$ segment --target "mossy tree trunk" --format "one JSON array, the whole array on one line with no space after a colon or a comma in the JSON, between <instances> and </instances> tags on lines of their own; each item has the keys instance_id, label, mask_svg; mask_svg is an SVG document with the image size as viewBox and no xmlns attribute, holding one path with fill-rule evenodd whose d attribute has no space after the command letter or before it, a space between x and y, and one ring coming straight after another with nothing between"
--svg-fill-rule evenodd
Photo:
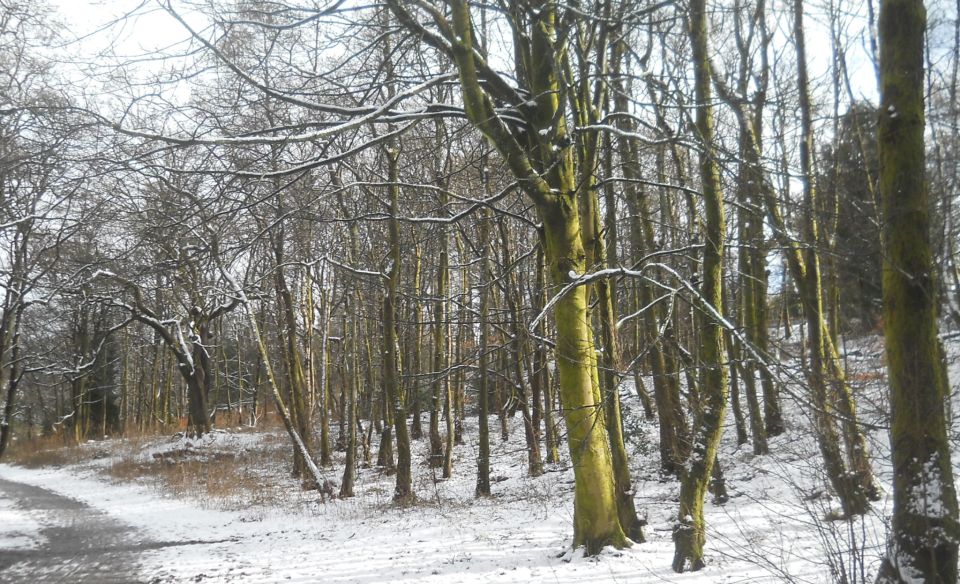
<instances>
[{"instance_id":1,"label":"mossy tree trunk","mask_svg":"<svg viewBox=\"0 0 960 584\"><path fill-rule=\"evenodd\" d=\"M556 352L560 381L561 402L568 433L568 444L575 473L574 546L584 545L589 553L597 553L606 544L625 546L626 539L619 520L612 456L604 430L605 426L601 397L596 390L596 356L587 307L587 290L580 286L556 303L557 343ZM575 220L571 220L571 214L576 212L576 205L573 201L546 209L544 216L548 258L558 258L551 261L551 277L558 285L567 281L569 272L582 273L584 267L582 246Z\"/></svg>"},{"instance_id":2,"label":"mossy tree trunk","mask_svg":"<svg viewBox=\"0 0 960 584\"><path fill-rule=\"evenodd\" d=\"M642 523L637 515L633 498L633 488L623 433L619 389L620 381L618 355L618 342L611 280L605 279L596 282L591 288L596 297L595 304L600 331L600 363L599 388L603 401L606 429L610 443L616 484L617 505L621 525L628 537L636 542L644 542ZM588 267L591 271L607 268L606 247L602 234L599 210L598 190L595 179L583 182L580 193L580 201L582 208L582 231ZM599 145L595 136L588 139L587 153L582 155L581 166L596 167L595 153Z\"/></svg>"},{"instance_id":3,"label":"mossy tree trunk","mask_svg":"<svg viewBox=\"0 0 960 584\"><path fill-rule=\"evenodd\" d=\"M633 486L624 439L619 390L620 381L613 280L601 279L588 289L588 299L591 292L595 295L596 316L600 331L600 366L598 372L599 391L603 402L605 423L612 456L618 511L621 526L628 537L636 542L644 542L642 523L637 514L633 497ZM591 70L595 69L602 78L608 73L608 58L618 56L619 52L608 41L608 36L619 37L622 32L608 24L616 21L610 1L600 4L602 24L591 35L581 28L576 36L575 49L578 55L579 71L576 89L577 101L582 107L575 108L578 126L589 127L599 124L600 108L607 100L606 83L597 82ZM600 157L601 142L599 131L582 132L577 149L577 163L580 171L578 195L581 215L580 224L587 269L591 271L608 268L607 248L600 213L598 173L601 166ZM590 58L595 50L597 58Z\"/></svg>"},{"instance_id":4,"label":"mossy tree trunk","mask_svg":"<svg viewBox=\"0 0 960 584\"><path fill-rule=\"evenodd\" d=\"M930 235L930 203L925 179L923 67L923 43L926 15L922 0L882 0L879 18L881 94L879 117L880 190L882 198L884 255L883 278L884 329L890 384L892 458L894 474L894 509L887 551L876 582L893 584L910 582L953 583L958 580L958 510L943 403L949 399L949 386L937 336L937 298Z\"/></svg>"},{"instance_id":5,"label":"mossy tree trunk","mask_svg":"<svg viewBox=\"0 0 960 584\"><path fill-rule=\"evenodd\" d=\"M762 349L758 346L763 332L759 330L761 322L761 311L765 309L766 289L759 286L766 282L757 274L765 271L765 259L763 255L763 216L755 209L757 185L754 169L745 162L749 148L747 132L741 128L740 145L741 161L738 179L738 235L741 247L738 259L740 275L739 318L747 339L759 353ZM768 454L767 425L782 425L777 396L764 394L767 416L762 415L758 395L757 381L758 363L747 350L741 356L741 367L747 401L754 454Z\"/></svg>"},{"instance_id":6,"label":"mossy tree trunk","mask_svg":"<svg viewBox=\"0 0 960 584\"><path fill-rule=\"evenodd\" d=\"M492 142L525 192L533 201L543 223L546 259L552 283L561 288L586 270L577 191L579 183L574 163L572 140L560 105L579 105L560 78L567 67L565 50L558 47L557 4L538 0L525 7L530 27L523 20L513 19L518 50L517 77L531 98L525 100L507 80L491 69L474 46L471 8L466 0L452 0L450 17L438 12L429 12L437 30L426 30L403 2L392 0L388 3L403 25L448 55L457 69L467 118ZM574 510L574 547L584 547L588 554L598 553L605 545L629 546L618 517L612 457L606 434L601 396L598 391L596 355L587 307L587 290L582 286L574 288L554 305L557 330L556 355L560 378L560 391L575 479ZM494 97L509 102L527 118L528 132L513 131L497 114Z\"/></svg>"},{"instance_id":7,"label":"mossy tree trunk","mask_svg":"<svg viewBox=\"0 0 960 584\"><path fill-rule=\"evenodd\" d=\"M728 391L726 368L724 362L723 328L716 318L703 307L699 313L700 355L701 362L699 403L696 409L692 448L689 459L681 478L680 506L673 536L675 545L673 568L678 573L686 569L697 570L704 566L705 527L703 509L721 435ZM718 166L714 158L712 97L710 64L707 54L707 22L705 0L691 0L689 7L689 28L695 76L696 112L696 126L702 145L700 156L700 174L705 216L702 284L700 291L702 301L722 311L723 301L722 280L725 227L723 204Z\"/></svg>"},{"instance_id":8,"label":"mossy tree trunk","mask_svg":"<svg viewBox=\"0 0 960 584\"><path fill-rule=\"evenodd\" d=\"M809 354L808 381L815 411L815 425L828 476L841 501L845 515L863 514L869 506L868 492L872 487L873 481L862 433L856 423L855 410L830 336L823 305L823 294L819 254L815 246L819 239L819 227L816 214L818 208L813 159L814 140L805 47L805 35L803 21L803 1L794 0L794 32L797 53L799 110L801 121L800 158L804 197L803 239L807 244L800 252L804 268L797 281L807 326ZM847 472L847 465L840 447L840 440L833 417L835 406L844 417L844 436L851 459L851 472Z\"/></svg>"}]
</instances>

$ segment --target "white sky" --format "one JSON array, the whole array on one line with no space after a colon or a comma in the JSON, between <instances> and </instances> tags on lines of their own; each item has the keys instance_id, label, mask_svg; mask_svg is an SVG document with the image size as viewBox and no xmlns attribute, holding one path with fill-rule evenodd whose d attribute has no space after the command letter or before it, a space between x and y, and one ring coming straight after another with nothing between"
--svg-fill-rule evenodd
<instances>
[{"instance_id":1,"label":"white sky","mask_svg":"<svg viewBox=\"0 0 960 584\"><path fill-rule=\"evenodd\" d=\"M50 0L51 4L60 12L69 36L79 39L68 47L68 55L91 61L96 65L108 65L103 54L114 44L118 56L138 59L136 68L148 70L157 65L157 61L143 60L145 56L153 56L190 37L186 30L153 0ZM876 101L877 90L873 67L867 56L867 42L862 29L866 16L859 22L851 18L846 34L855 38L847 58L853 90L857 97ZM814 79L829 79L831 46L829 33L824 16L810 12L805 15L807 34L809 68ZM205 18L178 3L179 9L192 26L202 27ZM780 43L790 36L789 28L781 21ZM771 6L771 12L787 12L785 3L777 2ZM135 12L138 16L120 20L124 16ZM862 6L856 10L864 11Z\"/></svg>"},{"instance_id":2,"label":"white sky","mask_svg":"<svg viewBox=\"0 0 960 584\"><path fill-rule=\"evenodd\" d=\"M168 45L173 41L185 39L187 34L183 27L157 5L149 0L50 0L52 5L58 10L65 24L69 35L84 39L78 46L81 54L89 55L105 48L115 40L122 53L134 55L156 51ZM100 27L104 27L135 11L138 15L119 25L111 26L102 33L93 33Z\"/></svg>"},{"instance_id":3,"label":"white sky","mask_svg":"<svg viewBox=\"0 0 960 584\"><path fill-rule=\"evenodd\" d=\"M80 40L70 46L69 55L92 58L115 42L119 56L138 57L153 54L188 38L188 34L179 23L152 0L50 0L51 4L59 11L70 35ZM869 98L877 95L872 63L866 57L866 41L860 28L864 23L851 20L845 34L861 37L851 42L853 48L848 55L848 64L855 91ZM805 14L809 65L814 77L825 76L829 71L831 49L829 32L823 15L812 12ZM190 8L177 4L179 10L192 25L202 26L203 17L194 12L192 18ZM786 8L781 3L774 3L771 11L785 12ZM134 12L138 15L116 24L123 16ZM93 32L111 23L115 23L105 31ZM789 36L791 31L787 30L783 34Z\"/></svg>"}]
</instances>

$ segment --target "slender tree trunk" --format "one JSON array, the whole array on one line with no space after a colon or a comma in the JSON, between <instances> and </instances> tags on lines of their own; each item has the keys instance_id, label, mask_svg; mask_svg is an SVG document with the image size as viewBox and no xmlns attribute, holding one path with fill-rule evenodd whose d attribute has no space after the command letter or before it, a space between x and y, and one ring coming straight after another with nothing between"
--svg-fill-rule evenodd
<instances>
[{"instance_id":1,"label":"slender tree trunk","mask_svg":"<svg viewBox=\"0 0 960 584\"><path fill-rule=\"evenodd\" d=\"M491 271L489 255L490 239L489 233L491 217L489 209L485 208L483 216L479 220L479 246L481 251L480 266L480 275L478 279L479 297L479 366L477 386L478 390L478 446L476 496L490 496L490 447L489 424L489 403L488 346L489 278ZM483 167L483 179L486 183L486 165Z\"/></svg>"},{"instance_id":2,"label":"slender tree trunk","mask_svg":"<svg viewBox=\"0 0 960 584\"><path fill-rule=\"evenodd\" d=\"M411 502L414 498L412 487L410 440L406 420L405 396L399 380L401 374L396 325L396 303L400 278L401 246L398 216L399 194L399 149L392 145L387 151L390 183L389 189L390 219L388 224L390 248L390 263L383 303L383 328L384 382L385 392L389 406L393 409L393 427L396 434L397 450L397 468L394 501L404 504Z\"/></svg>"},{"instance_id":3,"label":"slender tree trunk","mask_svg":"<svg viewBox=\"0 0 960 584\"><path fill-rule=\"evenodd\" d=\"M517 300L520 295L513 272L509 272L502 277L504 297L509 313L511 338L508 343L508 352L504 353L512 371L516 388L515 395L523 418L528 457L528 472L531 477L540 476L543 472L543 466L539 443L539 434L534 426L528 397L530 394L524 374L523 333L520 323L521 318ZM506 268L513 265L509 235L505 221L501 218L498 225L501 242L502 263Z\"/></svg>"},{"instance_id":4,"label":"slender tree trunk","mask_svg":"<svg viewBox=\"0 0 960 584\"><path fill-rule=\"evenodd\" d=\"M546 462L556 464L559 460L558 440L554 412L554 394L550 370L548 349L543 340L546 334L546 319L541 319L537 326L537 333L541 339L537 341L534 358L536 374L543 392L543 411L546 454ZM537 251L536 282L536 306L537 312L542 311L547 301L546 294L546 271L544 251L544 245L541 232L541 239Z\"/></svg>"},{"instance_id":5,"label":"slender tree trunk","mask_svg":"<svg viewBox=\"0 0 960 584\"><path fill-rule=\"evenodd\" d=\"M465 355L465 340L472 335L473 326L470 308L472 304L471 267L462 259L466 257L465 247L458 232L455 237L458 254L462 264L460 276L460 293L461 299L457 322L457 338L455 348L456 353L455 362L459 364L464 363ZM463 426L466 413L466 391L467 369L459 366L456 373L454 391L454 442L458 445L464 445L463 432Z\"/></svg>"},{"instance_id":6,"label":"slender tree trunk","mask_svg":"<svg viewBox=\"0 0 960 584\"><path fill-rule=\"evenodd\" d=\"M677 524L674 530L675 554L672 568L678 573L689 567L693 571L703 568L705 529L703 513L704 500L713 468L720 439L727 398L727 377L724 363L723 330L717 319L702 306L699 325L701 370L699 407L695 410L696 421L690 458L681 477L680 505ZM708 31L705 0L691 0L689 10L689 27L695 74L696 112L696 127L701 139L700 170L705 216L702 284L700 292L704 302L720 311L723 306L723 263L725 230L723 204L718 166L714 158L713 117L710 63L707 54Z\"/></svg>"},{"instance_id":7,"label":"slender tree trunk","mask_svg":"<svg viewBox=\"0 0 960 584\"><path fill-rule=\"evenodd\" d=\"M424 325L422 321L423 312L422 308L424 292L422 283L423 265L423 249L419 242L414 247L414 275L412 288L415 292L415 296L409 299L409 310L413 333L407 340L407 357L404 361L406 365L407 391L407 400L411 411L409 431L412 440L416 440L422 437L421 411L421 382L423 370L421 355L423 348L423 333Z\"/></svg>"},{"instance_id":8,"label":"slender tree trunk","mask_svg":"<svg viewBox=\"0 0 960 584\"><path fill-rule=\"evenodd\" d=\"M872 476L853 408L829 333L824 313L819 254L815 247L819 239L819 227L816 219L817 195L813 165L813 132L806 63L802 0L794 0L794 36L797 48L798 72L798 89L802 139L800 145L801 170L804 182L804 203L805 207L804 238L807 244L802 253L805 269L801 290L801 298L806 316L809 352L809 380L814 403L817 430L829 477L840 499L846 515L863 514L869 506L867 489L872 487ZM833 403L838 403L841 413L848 419L845 424L846 442L858 457L853 460L854 475L848 473L831 413Z\"/></svg>"},{"instance_id":9,"label":"slender tree trunk","mask_svg":"<svg viewBox=\"0 0 960 584\"><path fill-rule=\"evenodd\" d=\"M320 435L319 440L320 462L321 466L328 466L332 464L332 446L330 434L331 391L329 385L330 375L329 350L328 346L331 292L324 287L324 271L320 275L320 324L319 371L315 367L316 357L313 348L314 341L313 336L313 283L308 270L307 279L309 312L311 316L306 325L310 332L307 336L307 342L311 349L311 357L308 361L313 385L316 389L318 397L317 410L319 414ZM341 418L345 417L341 411Z\"/></svg>"},{"instance_id":10,"label":"slender tree trunk","mask_svg":"<svg viewBox=\"0 0 960 584\"><path fill-rule=\"evenodd\" d=\"M349 372L348 379L344 380L349 388L349 396L347 400L345 416L347 420L347 437L346 454L340 492L340 498L346 498L354 496L354 484L356 476L356 462L358 430L357 425L358 389L360 382L359 359L360 348L358 342L359 331L357 310L359 312L361 306L359 293L355 293L355 304L350 318L349 357ZM345 347L347 342L346 337L343 341Z\"/></svg>"},{"instance_id":11,"label":"slender tree trunk","mask_svg":"<svg viewBox=\"0 0 960 584\"><path fill-rule=\"evenodd\" d=\"M659 305L653 305L655 299L651 286L642 281L638 287L639 303L648 308L642 326L645 345L648 350L659 426L661 463L662 471L669 474L678 474L685 459L687 437L685 415L680 398L679 383L674 375L676 369L668 355L659 328L662 312ZM630 236L635 255L634 261L638 261L640 256L655 249L653 227L645 192L636 186L641 179L639 155L635 142L621 137L619 142L624 174L628 181L625 187L625 198L632 220L630 224ZM616 111L628 111L625 93L619 89L615 95ZM629 132L635 129L624 120L621 128ZM614 66L620 61L614 58Z\"/></svg>"},{"instance_id":12,"label":"slender tree trunk","mask_svg":"<svg viewBox=\"0 0 960 584\"><path fill-rule=\"evenodd\" d=\"M432 329L433 333L433 373L429 422L429 438L430 446L428 461L431 468L440 468L444 462L444 451L440 428L441 409L445 401L445 389L449 390L447 382L446 364L447 360L447 329L448 325L446 296L449 290L448 261L446 233L443 229L440 238L439 264L437 268L437 275Z\"/></svg>"},{"instance_id":13,"label":"slender tree trunk","mask_svg":"<svg viewBox=\"0 0 960 584\"><path fill-rule=\"evenodd\" d=\"M442 397L444 414L446 425L446 438L441 457L442 473L443 479L452 477L453 459L453 448L455 440L453 401L451 376L449 372L450 358L450 334L449 303L448 298L450 291L449 258L449 244L447 231L444 225L440 228L440 257L438 266L435 315L435 350L434 373L438 390ZM446 211L446 185L438 179L442 193L440 203L442 208Z\"/></svg>"}]
</instances>

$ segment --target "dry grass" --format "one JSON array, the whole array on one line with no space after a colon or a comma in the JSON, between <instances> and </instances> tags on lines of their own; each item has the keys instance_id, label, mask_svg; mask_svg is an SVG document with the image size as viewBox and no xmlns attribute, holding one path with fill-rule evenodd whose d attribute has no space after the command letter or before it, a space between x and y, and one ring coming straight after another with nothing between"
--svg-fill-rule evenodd
<instances>
[{"instance_id":1,"label":"dry grass","mask_svg":"<svg viewBox=\"0 0 960 584\"><path fill-rule=\"evenodd\" d=\"M272 440L265 440L255 447L236 452L204 448L196 449L179 447L153 454L149 461L138 455L133 449L105 469L108 475L119 481L136 481L147 484L168 495L195 499L209 508L235 510L256 506L278 505L287 499L291 490L297 490L297 483L285 473L276 469L278 462L282 464L289 458L289 450L283 443L271 444Z\"/></svg>"},{"instance_id":2,"label":"dry grass","mask_svg":"<svg viewBox=\"0 0 960 584\"><path fill-rule=\"evenodd\" d=\"M291 475L292 457L288 439L279 420L264 415L256 428L238 427L201 443L183 439L181 434L172 434L170 427L144 431L129 429L122 438L100 441L90 441L79 445L67 443L68 439L61 435L18 441L10 445L3 460L29 468L58 467L90 463L115 481L145 484L168 496L191 498L209 508L233 510L282 506L316 500L317 494L301 491L301 485ZM256 439L236 441L237 435L259 434ZM302 493L302 497L291 497L291 493Z\"/></svg>"},{"instance_id":3,"label":"dry grass","mask_svg":"<svg viewBox=\"0 0 960 584\"><path fill-rule=\"evenodd\" d=\"M127 449L137 449L144 441L169 434L169 429L160 427L143 430L129 426L125 431L123 437L116 440L89 440L80 444L74 442L69 432L59 431L50 435L16 440L10 444L4 456L4 460L28 468L59 467L70 464L76 464L106 457L115 453L111 451L121 444Z\"/></svg>"},{"instance_id":4,"label":"dry grass","mask_svg":"<svg viewBox=\"0 0 960 584\"><path fill-rule=\"evenodd\" d=\"M18 440L11 443L4 456L5 462L10 462L27 468L58 467L76 462L82 458L79 446L68 444L63 435L56 434L27 440Z\"/></svg>"}]
</instances>

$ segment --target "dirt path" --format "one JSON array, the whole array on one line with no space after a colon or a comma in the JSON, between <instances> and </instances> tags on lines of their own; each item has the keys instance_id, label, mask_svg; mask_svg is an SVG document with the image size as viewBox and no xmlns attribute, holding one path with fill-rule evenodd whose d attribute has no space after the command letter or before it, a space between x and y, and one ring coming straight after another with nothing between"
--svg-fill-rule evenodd
<instances>
[{"instance_id":1,"label":"dirt path","mask_svg":"<svg viewBox=\"0 0 960 584\"><path fill-rule=\"evenodd\" d=\"M28 513L43 526L41 532L46 542L37 549L16 550L0 549L0 584L23 583L108 584L145 582L138 576L137 558L141 550L154 548L158 545L146 540L132 528L85 504L38 487L0 479L0 494L14 501L18 508Z\"/></svg>"}]
</instances>

